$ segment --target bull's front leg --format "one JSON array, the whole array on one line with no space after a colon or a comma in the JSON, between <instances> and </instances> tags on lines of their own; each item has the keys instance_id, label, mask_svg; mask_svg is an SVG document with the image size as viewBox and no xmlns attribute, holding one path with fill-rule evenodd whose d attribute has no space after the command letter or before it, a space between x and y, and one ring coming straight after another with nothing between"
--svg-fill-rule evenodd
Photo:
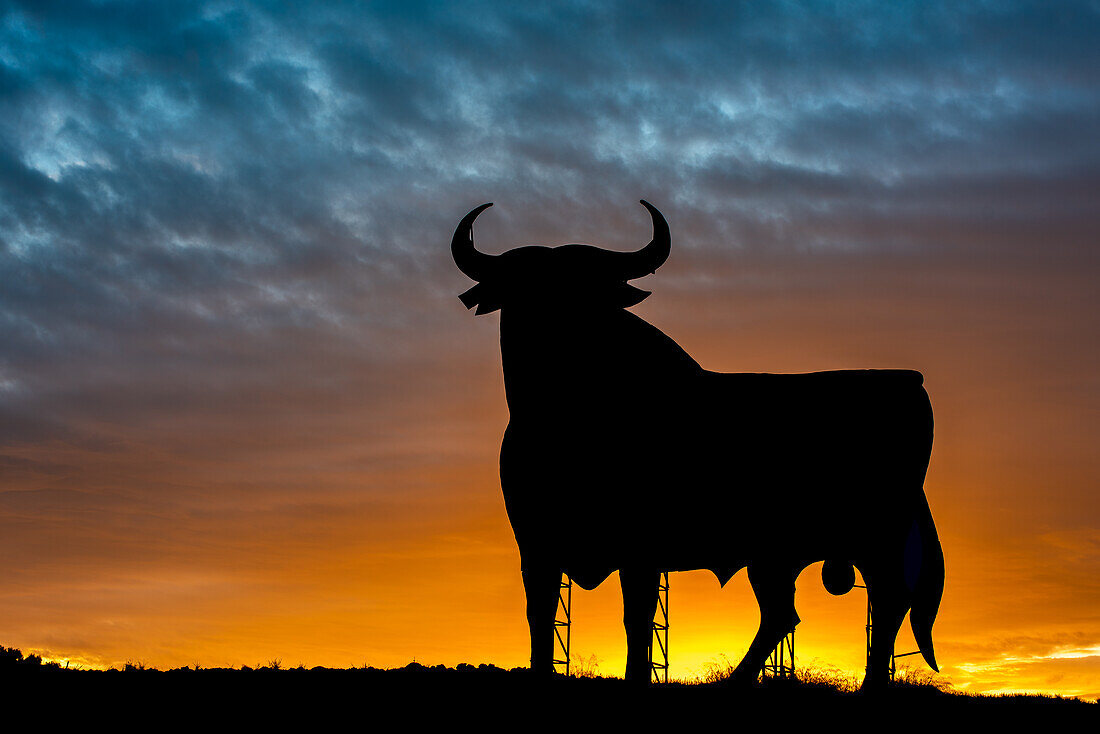
<instances>
[{"instance_id":1,"label":"bull's front leg","mask_svg":"<svg viewBox=\"0 0 1100 734\"><path fill-rule=\"evenodd\" d=\"M536 674L543 677L549 677L553 674L554 644L554 621L556 616L561 582L561 570L545 565L532 565L521 570L526 597L526 613L530 631L531 645L531 670Z\"/></svg>"},{"instance_id":2,"label":"bull's front leg","mask_svg":"<svg viewBox=\"0 0 1100 734\"><path fill-rule=\"evenodd\" d=\"M658 585L660 574L655 570L622 569L619 574L623 593L624 623L627 639L627 662L625 676L627 681L643 685L649 682L651 674L650 651L652 640L652 624L658 601Z\"/></svg>"}]
</instances>

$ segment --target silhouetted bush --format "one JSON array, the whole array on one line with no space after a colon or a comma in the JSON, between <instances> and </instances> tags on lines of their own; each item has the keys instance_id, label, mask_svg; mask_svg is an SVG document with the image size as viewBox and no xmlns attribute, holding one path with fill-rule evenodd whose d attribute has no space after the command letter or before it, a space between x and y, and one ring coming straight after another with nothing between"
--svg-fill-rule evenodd
<instances>
[{"instance_id":1,"label":"silhouetted bush","mask_svg":"<svg viewBox=\"0 0 1100 734\"><path fill-rule=\"evenodd\" d=\"M20 666L31 667L38 667L42 666L42 660L40 656L32 654L25 657L20 649L0 646L0 668ZM58 667L54 664L47 667Z\"/></svg>"}]
</instances>

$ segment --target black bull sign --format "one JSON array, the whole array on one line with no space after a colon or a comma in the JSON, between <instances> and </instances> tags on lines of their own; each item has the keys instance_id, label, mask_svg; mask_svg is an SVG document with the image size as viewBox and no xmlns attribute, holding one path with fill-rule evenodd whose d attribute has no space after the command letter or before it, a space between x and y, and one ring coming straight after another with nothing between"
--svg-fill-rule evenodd
<instances>
[{"instance_id":1,"label":"black bull sign","mask_svg":"<svg viewBox=\"0 0 1100 734\"><path fill-rule=\"evenodd\" d=\"M895 638L907 611L924 660L936 670L931 631L943 590L943 556L923 487L932 445L933 413L919 371L867 370L788 374L718 373L707 371L663 332L624 309L650 295L626 282L655 271L670 254L670 232L662 214L643 200L653 219L654 240L639 251L623 254L585 245L520 247L493 257L474 249L472 223L488 203L468 213L454 233L451 252L459 269L478 283L460 298L479 314L500 310L500 339L510 420L501 447L500 474L508 515L519 547L531 637L531 666L538 673L552 673L553 627L560 574L566 573L583 588L591 589L619 570L628 646L627 679L649 680L648 651L660 572L710 569L722 584L745 567L761 610L761 626L734 676L754 679L770 650L799 621L794 606L794 580L810 564L825 560L823 583L835 595L851 590L856 567L867 584L873 612L873 637L865 687L885 682ZM773 542L774 520L784 517L784 543ZM565 524L553 522L562 503L576 521Z\"/></svg>"}]
</instances>

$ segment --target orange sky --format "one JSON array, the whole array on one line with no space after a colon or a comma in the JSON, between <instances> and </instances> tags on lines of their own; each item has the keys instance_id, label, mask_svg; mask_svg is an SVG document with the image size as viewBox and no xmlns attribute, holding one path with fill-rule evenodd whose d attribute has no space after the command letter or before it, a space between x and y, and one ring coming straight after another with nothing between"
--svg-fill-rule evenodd
<instances>
[{"instance_id":1,"label":"orange sky","mask_svg":"<svg viewBox=\"0 0 1100 734\"><path fill-rule=\"evenodd\" d=\"M473 317L456 298L472 284L453 265L447 246L459 217L485 200L497 205L477 222L479 245L491 253L524 244L589 243L636 250L652 233L638 199L653 201L672 225L672 256L657 273L635 283L654 294L635 308L711 370L787 372L858 368L920 369L936 415L935 441L926 490L946 555L946 587L934 634L943 679L971 691L1027 690L1100 697L1100 461L1100 319L1097 193L1100 189L1100 13L1089 3L905 4L576 4L224 5L63 3L0 9L0 442L0 644L87 666L259 665L276 658L289 665L526 664L528 644L517 555L495 470L506 414L495 315ZM704 572L672 576L672 676L689 678L745 651L758 614L742 573L723 590ZM863 596L828 597L813 567L798 582L798 662L858 674L863 662ZM615 578L575 597L574 654L620 676L626 654ZM912 649L906 624L898 647Z\"/></svg>"},{"instance_id":2,"label":"orange sky","mask_svg":"<svg viewBox=\"0 0 1100 734\"><path fill-rule=\"evenodd\" d=\"M288 664L401 666L407 662L525 664L527 645L518 557L501 499L494 463L506 417L495 331L497 316L474 318L451 295L432 296L445 324L432 360L401 364L360 378L385 385L368 400L352 385L334 401L317 405L259 391L239 406L206 405L182 415L149 414L136 425L96 424L100 445L14 443L6 447L8 490L3 494L5 562L0 607L7 645L97 667L137 660L150 665L256 665L277 657ZM1073 295L1031 278L1025 288L994 265L978 277L957 280L909 266L868 273L850 270L843 258L796 276L842 286L789 303L780 292L762 298L767 267L710 267L701 286L699 262L674 243L673 259L643 284L656 294L636 310L675 338L709 369L795 371L852 367L921 368L937 415L935 444L926 489L943 542L948 580L934 636L945 679L967 690L1035 690L1096 697L1099 688L1096 564L1094 410L1078 391L1095 379L1087 361L1066 359L1092 324L1075 312ZM672 676L691 678L725 657L736 661L754 632L758 615L742 573L723 590L708 573L672 575ZM815 565L799 579L798 663L858 673L862 664L864 598L858 590L840 599L825 594ZM620 676L625 653L615 577L602 588L575 594L574 654ZM906 624L898 648L913 648ZM457 272L449 283L456 294L465 287ZM562 523L585 523L563 508ZM1065 272L1060 283L1073 286L1080 276Z\"/></svg>"}]
</instances>

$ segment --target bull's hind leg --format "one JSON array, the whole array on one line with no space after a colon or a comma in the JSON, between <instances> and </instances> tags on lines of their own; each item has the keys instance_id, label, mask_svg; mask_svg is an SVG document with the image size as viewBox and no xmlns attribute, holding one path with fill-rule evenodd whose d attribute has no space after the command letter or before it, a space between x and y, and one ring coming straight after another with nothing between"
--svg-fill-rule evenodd
<instances>
[{"instance_id":1,"label":"bull's hind leg","mask_svg":"<svg viewBox=\"0 0 1100 734\"><path fill-rule=\"evenodd\" d=\"M909 598L899 568L895 573L873 572L866 577L871 610L871 648L865 677L862 688L867 690L885 686L889 679L889 666L897 635L906 614L909 610Z\"/></svg>"},{"instance_id":2,"label":"bull's hind leg","mask_svg":"<svg viewBox=\"0 0 1100 734\"><path fill-rule=\"evenodd\" d=\"M547 677L553 674L554 640L554 621L557 611L561 578L561 570L545 566L534 566L522 569L522 575L526 598L526 610L531 640L531 668L534 673Z\"/></svg>"},{"instance_id":3,"label":"bull's hind leg","mask_svg":"<svg viewBox=\"0 0 1100 734\"><path fill-rule=\"evenodd\" d=\"M652 643L652 626L658 600L658 592L659 572L653 570L621 569L620 580L622 586L624 615L623 619L627 638L627 662L625 676L628 681L643 684L649 682L651 673L650 662L650 647Z\"/></svg>"},{"instance_id":4,"label":"bull's hind leg","mask_svg":"<svg viewBox=\"0 0 1100 734\"><path fill-rule=\"evenodd\" d=\"M793 569L773 566L750 565L748 571L749 579L760 608L760 626L746 654L734 671L732 678L734 682L747 683L755 680L767 658L777 645L800 621L794 607L795 579L797 574Z\"/></svg>"}]
</instances>

